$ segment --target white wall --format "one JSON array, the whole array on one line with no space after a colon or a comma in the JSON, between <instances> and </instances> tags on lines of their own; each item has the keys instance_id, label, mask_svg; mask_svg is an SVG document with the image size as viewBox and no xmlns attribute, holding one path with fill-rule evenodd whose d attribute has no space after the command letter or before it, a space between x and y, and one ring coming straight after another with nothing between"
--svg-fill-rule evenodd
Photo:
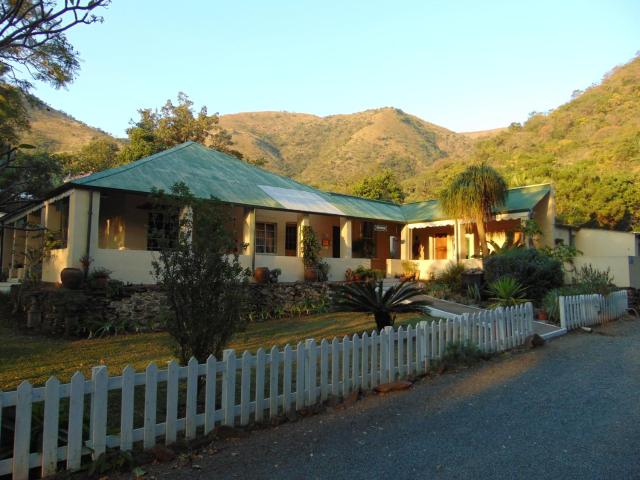
<instances>
[{"instance_id":1,"label":"white wall","mask_svg":"<svg viewBox=\"0 0 640 480\"><path fill-rule=\"evenodd\" d=\"M330 268L328 276L330 281L345 281L345 274L347 269L355 270L360 266L368 269L371 268L371 259L343 258L324 258L323 260L329 264Z\"/></svg>"},{"instance_id":2,"label":"white wall","mask_svg":"<svg viewBox=\"0 0 640 480\"><path fill-rule=\"evenodd\" d=\"M628 256L633 256L638 255L636 235L630 232L625 232L597 229L582 228L575 233L575 246L578 250L582 251L585 257Z\"/></svg>"},{"instance_id":3,"label":"white wall","mask_svg":"<svg viewBox=\"0 0 640 480\"><path fill-rule=\"evenodd\" d=\"M620 256L578 256L574 261L577 270L585 265L592 265L593 267L603 271L609 269L615 285L624 288L629 287L640 288L640 257ZM574 274L568 273L566 280L570 282Z\"/></svg>"},{"instance_id":4,"label":"white wall","mask_svg":"<svg viewBox=\"0 0 640 480\"><path fill-rule=\"evenodd\" d=\"M95 249L92 253L94 260L93 266L98 267L106 268L112 271L111 278L132 283L152 284L156 282L155 278L151 272L153 259L157 257L157 252L141 250Z\"/></svg>"},{"instance_id":5,"label":"white wall","mask_svg":"<svg viewBox=\"0 0 640 480\"><path fill-rule=\"evenodd\" d=\"M424 280L429 280L436 274L444 269L454 261L451 260L413 260L412 262L417 265L420 273L419 279ZM387 262L387 272L389 276L401 275L405 272L402 266L402 260L390 259ZM460 261L467 269L476 268L482 268L482 261L479 259L464 259Z\"/></svg>"},{"instance_id":6,"label":"white wall","mask_svg":"<svg viewBox=\"0 0 640 480\"><path fill-rule=\"evenodd\" d=\"M279 278L279 281L288 282L300 281L304 279L304 266L301 258L299 257L288 256L266 255L256 254L255 259L255 264L256 268L262 267L266 267L270 269L280 268L282 272Z\"/></svg>"}]
</instances>

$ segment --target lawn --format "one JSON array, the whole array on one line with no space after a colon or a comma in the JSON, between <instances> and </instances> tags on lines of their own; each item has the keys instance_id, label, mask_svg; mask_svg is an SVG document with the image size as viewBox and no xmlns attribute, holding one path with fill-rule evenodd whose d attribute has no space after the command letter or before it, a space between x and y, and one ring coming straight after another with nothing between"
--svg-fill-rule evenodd
<instances>
[{"instance_id":1,"label":"lawn","mask_svg":"<svg viewBox=\"0 0 640 480\"><path fill-rule=\"evenodd\" d=\"M153 333L124 335L99 339L82 340L51 339L38 336L16 335L9 329L0 326L0 389L7 390L15 388L22 380L28 380L37 386L42 384L52 375L56 375L62 382L67 382L75 371L80 370L86 375L90 374L91 367L103 363L108 365L111 374L118 374L128 364L140 370L145 368L149 362L154 361L161 365L173 358L171 339L166 333ZM335 336L371 331L375 325L372 317L361 313L327 313L298 318L289 318L253 324L235 337L230 346L240 352L247 350L254 351L261 347L270 348L274 345L294 344L309 338L319 341L324 338L331 339ZM429 317L410 313L398 315L396 325L414 324Z\"/></svg>"}]
</instances>

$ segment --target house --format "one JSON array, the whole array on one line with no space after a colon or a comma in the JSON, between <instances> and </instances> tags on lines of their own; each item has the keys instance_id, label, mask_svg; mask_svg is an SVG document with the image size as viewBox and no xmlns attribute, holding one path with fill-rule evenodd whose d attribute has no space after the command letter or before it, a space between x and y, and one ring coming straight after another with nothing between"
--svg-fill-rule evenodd
<instances>
[{"instance_id":1,"label":"house","mask_svg":"<svg viewBox=\"0 0 640 480\"><path fill-rule=\"evenodd\" d=\"M343 280L346 270L360 267L381 269L391 276L403 272L402 261L409 260L416 262L422 278L427 278L454 259L471 266L480 266L478 237L474 224L445 217L435 200L401 205L322 191L262 169L194 142L188 142L129 164L70 181L54 191L42 202L3 218L1 267L10 279L20 279L29 267L29 250L37 244L40 231L29 226L43 226L56 237L55 247L42 267L42 281L59 283L60 271L66 267L80 267L80 258L87 254L94 259L93 266L111 269L113 278L134 283L153 283L151 263L162 240L174 230L175 214L155 207L150 194L156 189L169 190L178 181L184 182L197 197L217 199L228 206L232 221L230 225L238 245L247 244L240 252L240 263L249 268L265 267L282 269L281 281L302 280L304 272L300 242L302 226L311 226L322 244L321 256L330 264L329 280ZM487 226L488 237L501 243L509 231L519 231L523 219L535 219L545 233L537 242L552 246L556 240L554 194L551 185L545 184L510 189L506 203Z\"/></svg>"}]
</instances>

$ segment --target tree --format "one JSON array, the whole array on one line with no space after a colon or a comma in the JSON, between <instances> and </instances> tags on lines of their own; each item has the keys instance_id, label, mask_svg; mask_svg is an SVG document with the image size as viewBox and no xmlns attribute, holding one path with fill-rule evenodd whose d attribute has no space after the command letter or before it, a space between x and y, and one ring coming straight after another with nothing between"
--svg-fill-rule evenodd
<instances>
[{"instance_id":1,"label":"tree","mask_svg":"<svg viewBox=\"0 0 640 480\"><path fill-rule=\"evenodd\" d=\"M445 214L453 218L476 222L483 257L488 257L489 253L486 237L486 223L493 215L493 210L505 203L507 195L507 184L503 177L494 169L484 162L469 167L459 174L455 176L446 188L440 193L440 204Z\"/></svg>"},{"instance_id":2,"label":"tree","mask_svg":"<svg viewBox=\"0 0 640 480\"><path fill-rule=\"evenodd\" d=\"M424 294L424 289L414 283L406 281L398 285L392 286L384 293L382 281L376 282L367 281L338 286L333 297L333 308L338 311L368 312L374 315L376 326L379 331L388 326L393 326L395 321L395 314L407 312L424 312L424 308L431 303L424 299L415 299Z\"/></svg>"},{"instance_id":3,"label":"tree","mask_svg":"<svg viewBox=\"0 0 640 480\"><path fill-rule=\"evenodd\" d=\"M121 159L118 154L120 148L118 143L110 138L106 137L93 140L80 149L80 151L74 154L62 155L61 157L65 165L65 170L72 175L86 174L115 167L121 164Z\"/></svg>"},{"instance_id":4,"label":"tree","mask_svg":"<svg viewBox=\"0 0 640 480\"><path fill-rule=\"evenodd\" d=\"M35 150L27 152L15 147L0 158L0 212L6 213L17 209L29 202L40 199L50 190L62 182L62 168L57 158L47 152Z\"/></svg>"},{"instance_id":5,"label":"tree","mask_svg":"<svg viewBox=\"0 0 640 480\"><path fill-rule=\"evenodd\" d=\"M232 253L235 246L234 240L227 227L229 223L227 209L215 200L203 200L195 198L184 184L179 183L174 185L169 195L157 192L156 209L163 216L165 225L172 223L175 227L160 247L159 256L153 263L153 271L166 296L172 314L167 321L167 330L175 342L180 360L186 364L192 355L202 364L211 353L219 358L234 333L243 328L245 322L246 290L244 286L250 274L239 265L238 255Z\"/></svg>"},{"instance_id":6,"label":"tree","mask_svg":"<svg viewBox=\"0 0 640 480\"><path fill-rule=\"evenodd\" d=\"M219 118L217 114L209 115L207 108L203 106L197 113L194 109L193 103L185 93L179 91L176 105L169 99L160 110L144 109L137 110L141 118L127 130L129 143L121 152L121 163L127 163L145 157L188 141L193 141L205 144L211 148L242 158L242 154L231 148L233 144L230 134L219 125Z\"/></svg>"},{"instance_id":7,"label":"tree","mask_svg":"<svg viewBox=\"0 0 640 480\"><path fill-rule=\"evenodd\" d=\"M103 18L94 13L97 9L108 6L110 0L0 0L0 78L22 88L27 88L31 85L22 75L20 67L24 68L26 74L37 80L49 83L56 87L64 86L73 80L79 69L78 53L66 38L66 31L78 25L102 22Z\"/></svg>"},{"instance_id":8,"label":"tree","mask_svg":"<svg viewBox=\"0 0 640 480\"><path fill-rule=\"evenodd\" d=\"M402 203L406 195L397 179L391 170L387 169L373 176L366 177L360 182L354 185L352 189L352 194L365 198L390 201L398 203Z\"/></svg>"}]
</instances>

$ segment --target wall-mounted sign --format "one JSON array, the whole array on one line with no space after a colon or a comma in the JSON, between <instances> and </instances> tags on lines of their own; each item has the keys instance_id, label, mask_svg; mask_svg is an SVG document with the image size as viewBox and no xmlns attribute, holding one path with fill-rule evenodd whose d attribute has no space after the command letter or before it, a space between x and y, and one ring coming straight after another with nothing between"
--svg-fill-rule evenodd
<instances>
[{"instance_id":1,"label":"wall-mounted sign","mask_svg":"<svg viewBox=\"0 0 640 480\"><path fill-rule=\"evenodd\" d=\"M322 245L323 247L327 247L331 244L330 243L329 239L323 239L322 241Z\"/></svg>"},{"instance_id":2,"label":"wall-mounted sign","mask_svg":"<svg viewBox=\"0 0 640 480\"><path fill-rule=\"evenodd\" d=\"M379 232L386 232L387 230L387 225L385 224L375 224L374 227L374 231Z\"/></svg>"}]
</instances>

